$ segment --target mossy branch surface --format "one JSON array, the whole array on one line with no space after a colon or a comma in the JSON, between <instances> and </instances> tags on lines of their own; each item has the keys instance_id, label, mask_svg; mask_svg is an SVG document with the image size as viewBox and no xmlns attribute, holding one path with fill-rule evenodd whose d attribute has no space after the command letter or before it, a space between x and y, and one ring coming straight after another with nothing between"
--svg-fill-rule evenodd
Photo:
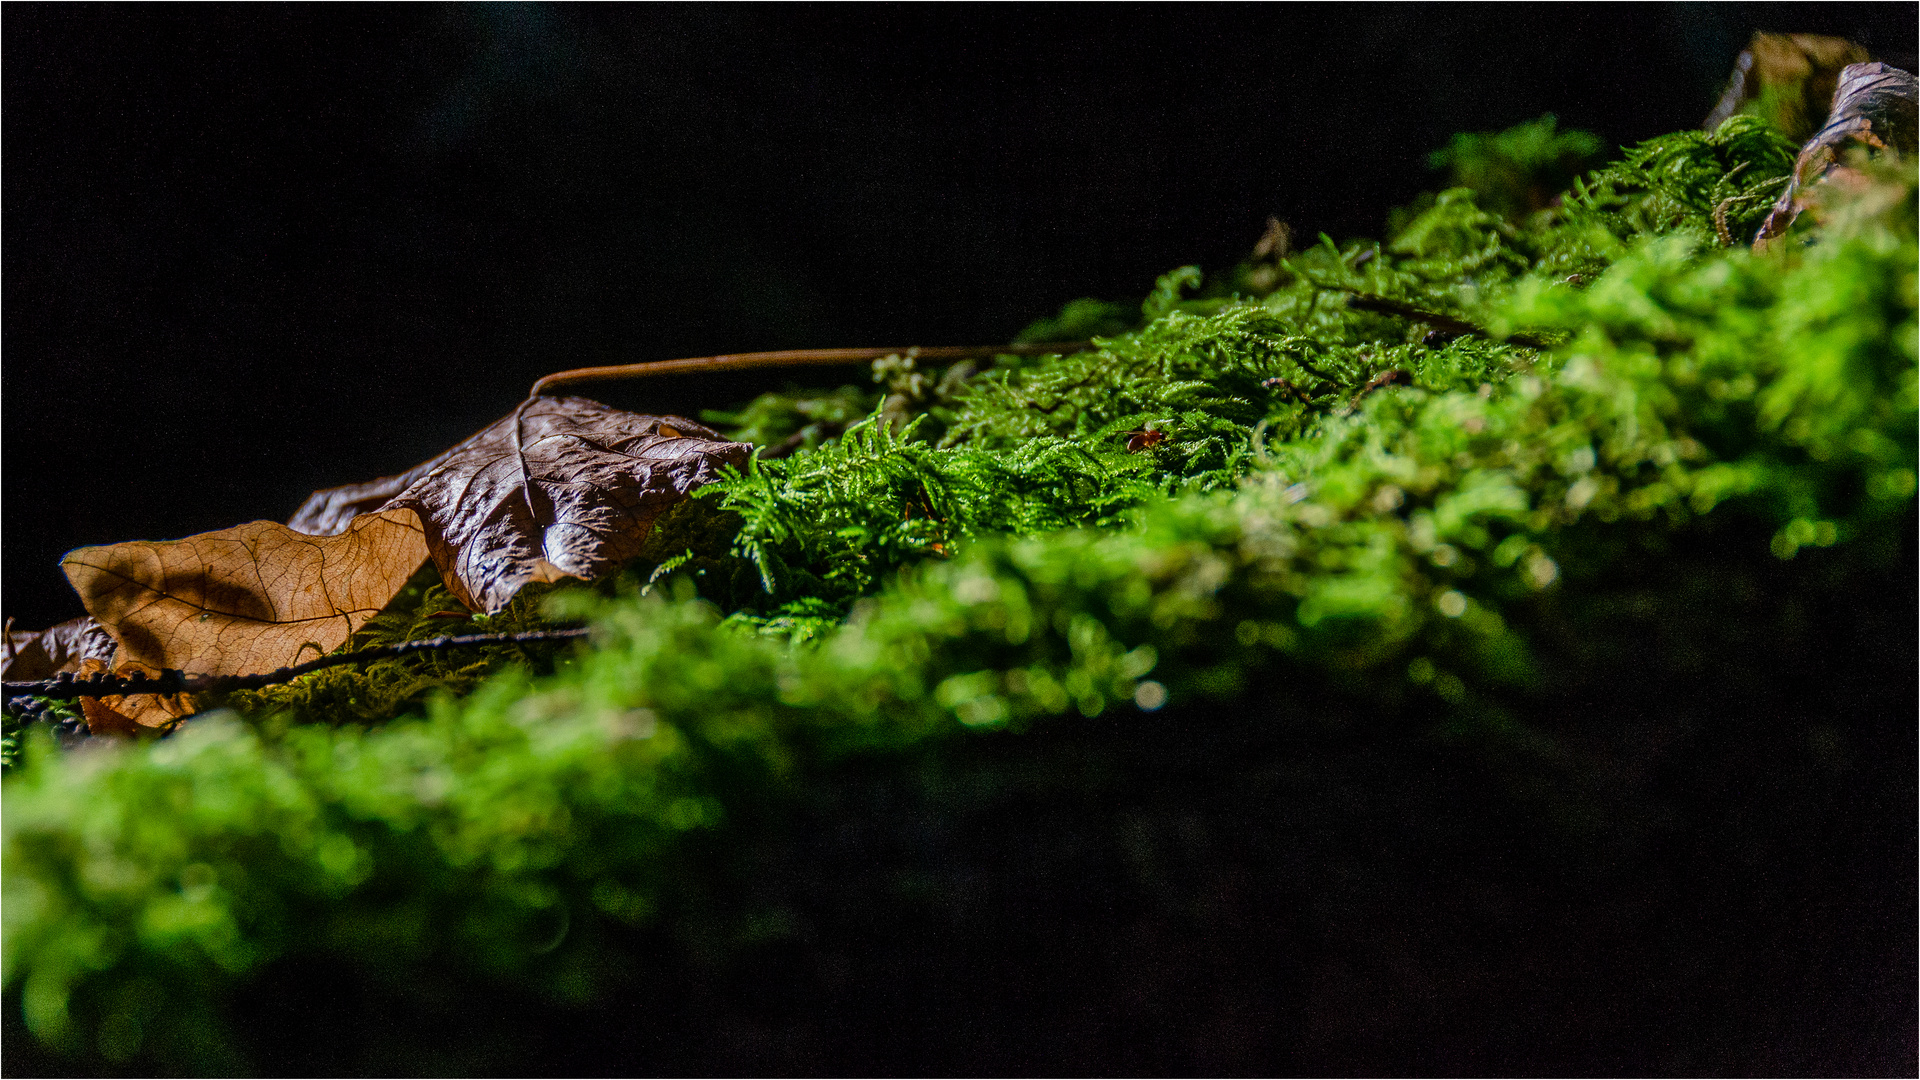
<instances>
[{"instance_id":1,"label":"mossy branch surface","mask_svg":"<svg viewBox=\"0 0 1920 1080\"><path fill-rule=\"evenodd\" d=\"M1042 790L1021 769L1022 747L1070 737L1094 755L1132 731L1161 763L1228 727L1263 750L1261 790L1307 821L1326 808L1272 779L1327 748L1367 747L1409 765L1393 782L1416 791L1442 746L1495 805L1487 818L1542 853L1515 880L1614 881L1681 822L1722 820L1645 766L1671 746L1783 745L1795 793L1901 778L1810 763L1834 739L1895 746L1912 732L1864 682L1854 708L1766 729L1710 705L1784 693L1782 657L1812 646L1786 611L1845 600L1868 627L1899 627L1868 583L1892 574L1910 594L1916 461L1915 188L1912 163L1872 164L1872 193L1797 228L1803 243L1764 256L1720 240L1758 220L1793 159L1789 143L1749 116L1707 133L1683 132L1636 147L1548 203L1483 208L1473 188L1453 188L1404 215L1390 237L1265 255L1212 281L1188 267L1165 276L1140 308L1076 301L1039 331L1099 334L1092 351L1018 359L956 377L899 357L879 369L880 388L771 395L732 415L754 442L793 450L713 485L660 521L647 555L615 582L521 598L483 628L508 633L589 618L596 647L558 660L495 651L459 667L440 655L396 659L242 695L166 740L75 755L33 736L6 782L6 1005L40 1044L103 1059L244 1070L259 1051L235 1010L301 963L337 964L359 986L519 987L555 1010L597 1008L645 984L661 940L706 964L772 939L802 941L802 898L856 886L812 879L782 900L752 884L808 815L873 775L896 776L930 807L959 805L937 766L1000 747L978 790ZM423 579L366 632L373 639L445 634L443 589ZM928 909L961 926L902 854L900 876L875 887L886 911ZM1357 293L1484 330L1437 342L1405 317L1344 302ZM1144 895L1176 887L1146 841L1125 840ZM1791 805L1835 832L1848 823L1812 794ZM1086 779L1100 799L1131 800L1127 779Z\"/></svg>"}]
</instances>

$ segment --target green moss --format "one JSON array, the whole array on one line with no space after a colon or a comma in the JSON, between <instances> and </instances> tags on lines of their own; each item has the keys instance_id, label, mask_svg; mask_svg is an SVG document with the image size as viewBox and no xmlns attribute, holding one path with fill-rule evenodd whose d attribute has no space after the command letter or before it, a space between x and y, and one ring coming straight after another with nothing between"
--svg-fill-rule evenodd
<instances>
[{"instance_id":1,"label":"green moss","mask_svg":"<svg viewBox=\"0 0 1920 1080\"><path fill-rule=\"evenodd\" d=\"M878 395L853 386L844 386L830 392L795 389L784 392L763 394L742 408L731 412L711 410L702 411L701 420L720 428L732 439L766 447L778 446L793 439L797 448L810 450L835 437L847 426L869 413L878 401Z\"/></svg>"},{"instance_id":2,"label":"green moss","mask_svg":"<svg viewBox=\"0 0 1920 1080\"><path fill-rule=\"evenodd\" d=\"M1066 303L1057 315L1035 321L1014 338L1016 343L1090 340L1096 337L1109 337L1137 328L1140 321L1138 311L1128 305L1091 298L1082 298Z\"/></svg>"},{"instance_id":3,"label":"green moss","mask_svg":"<svg viewBox=\"0 0 1920 1080\"><path fill-rule=\"evenodd\" d=\"M1621 161L1584 182L1576 181L1564 211L1547 231L1546 258L1554 269L1580 270L1603 263L1612 244L1638 237L1686 231L1733 247L1748 243L1790 174L1797 148L1768 123L1754 116L1729 117L1715 132L1677 132L1631 148ZM1613 239L1600 241L1602 231Z\"/></svg>"},{"instance_id":4,"label":"green moss","mask_svg":"<svg viewBox=\"0 0 1920 1080\"><path fill-rule=\"evenodd\" d=\"M1547 207L1575 178L1597 163L1605 144L1597 135L1580 130L1559 131L1555 116L1548 115L1497 133L1459 134L1446 147L1429 154L1429 167L1448 170L1452 187L1472 189L1480 205L1515 223Z\"/></svg>"},{"instance_id":5,"label":"green moss","mask_svg":"<svg viewBox=\"0 0 1920 1080\"><path fill-rule=\"evenodd\" d=\"M1159 489L1148 478L1149 466L1124 454L1056 438L1033 438L1012 447L939 449L915 438L914 424L896 434L878 413L835 445L790 460L753 463L746 475L721 480L698 494L739 515L743 523L733 542L733 553L757 570L761 595L735 598L748 613L780 617L842 615L853 601L874 591L892 572L924 557L949 553L959 541L994 533L1024 534L1078 526L1108 526Z\"/></svg>"}]
</instances>

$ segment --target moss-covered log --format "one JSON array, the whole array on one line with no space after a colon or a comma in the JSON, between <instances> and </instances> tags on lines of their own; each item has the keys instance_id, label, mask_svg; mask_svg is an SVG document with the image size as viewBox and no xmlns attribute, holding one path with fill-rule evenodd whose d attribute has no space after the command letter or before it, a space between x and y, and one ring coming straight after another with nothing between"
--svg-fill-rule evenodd
<instances>
[{"instance_id":1,"label":"moss-covered log","mask_svg":"<svg viewBox=\"0 0 1920 1080\"><path fill-rule=\"evenodd\" d=\"M595 621L594 646L534 672L501 655L425 706L412 668L385 669L378 707L332 717L311 686L262 691L159 742L65 752L33 734L5 786L8 1067L298 1071L1908 1071L1914 1058L1916 244L1913 164L1858 161L1869 182L1766 254L1718 238L1765 213L1794 149L1757 119L1736 116L1716 130L1656 139L1519 220L1481 209L1470 187L1441 193L1384 243L1324 244L1220 279L1168 274L1129 329L1076 356L1007 361L967 380L881 372L921 421L897 431L887 417L716 486L670 521L625 588L553 593L547 611ZM1442 342L1406 319L1344 303L1358 292L1485 329ZM381 632L416 636L434 621L425 581ZM503 614L513 627L539 625L531 600ZM760 408L761 441L789 439Z\"/></svg>"}]
</instances>

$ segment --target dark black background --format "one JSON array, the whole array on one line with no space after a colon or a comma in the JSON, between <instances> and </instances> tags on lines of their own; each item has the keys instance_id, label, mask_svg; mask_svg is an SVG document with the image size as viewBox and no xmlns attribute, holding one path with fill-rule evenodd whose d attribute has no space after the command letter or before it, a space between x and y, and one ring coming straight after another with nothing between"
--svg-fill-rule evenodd
<instances>
[{"instance_id":1,"label":"dark black background","mask_svg":"<svg viewBox=\"0 0 1920 1080\"><path fill-rule=\"evenodd\" d=\"M80 613L55 564L74 545L170 537L289 514L309 490L405 469L507 412L539 374L566 367L779 347L999 342L1069 298L1141 296L1157 274L1187 262L1218 269L1245 255L1271 212L1311 234L1378 234L1386 208L1433 184L1423 156L1457 130L1493 130L1549 111L1622 144L1699 122L1753 29L1845 33L1883 52L1913 51L1915 5L1724 4L1651 7L606 7L115 7L11 4L4 9L4 369L4 611L35 627ZM609 386L599 396L623 407L697 414L783 380L777 376Z\"/></svg>"}]
</instances>

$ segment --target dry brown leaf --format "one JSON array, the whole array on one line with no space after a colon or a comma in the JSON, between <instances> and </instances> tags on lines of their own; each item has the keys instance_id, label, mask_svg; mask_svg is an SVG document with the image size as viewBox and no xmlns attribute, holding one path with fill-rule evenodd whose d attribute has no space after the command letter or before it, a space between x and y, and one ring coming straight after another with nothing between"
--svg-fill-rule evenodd
<instances>
[{"instance_id":1,"label":"dry brown leaf","mask_svg":"<svg viewBox=\"0 0 1920 1080\"><path fill-rule=\"evenodd\" d=\"M717 432L686 419L632 414L575 396L537 397L446 453L398 476L314 493L289 523L293 529L322 535L340 528L369 506L418 511L430 551L451 594L469 608L491 613L503 607L525 584L568 576L592 580L637 555L657 516L697 487L717 478L724 466L744 467L752 447L726 440Z\"/></svg>"},{"instance_id":2,"label":"dry brown leaf","mask_svg":"<svg viewBox=\"0 0 1920 1080\"><path fill-rule=\"evenodd\" d=\"M637 555L658 514L730 465L744 466L751 448L688 420L630 414L581 398L532 398L509 416L435 459L396 477L314 493L290 526L258 522L174 541L127 543L75 550L62 565L90 614L117 644L115 674L176 669L198 675L266 672L333 651L386 604L431 554L451 592L468 607L497 612L525 583L569 576L592 579ZM192 710L191 699L144 696L84 702L90 725L103 732L165 727Z\"/></svg>"},{"instance_id":3,"label":"dry brown leaf","mask_svg":"<svg viewBox=\"0 0 1920 1080\"><path fill-rule=\"evenodd\" d=\"M43 631L6 631L4 653L0 655L0 677L8 681L36 681L46 679L62 672L77 672L82 661L91 658L110 663L115 649L114 640L92 616L80 616Z\"/></svg>"},{"instance_id":4,"label":"dry brown leaf","mask_svg":"<svg viewBox=\"0 0 1920 1080\"><path fill-rule=\"evenodd\" d=\"M169 730L197 709L192 695L182 693L174 695L113 695L100 698L81 697L79 703L91 734L129 736L160 733ZM99 659L89 658L78 667L77 673L83 676L98 674L108 669ZM127 664L113 670L113 674L122 677L133 675L137 671L156 676L157 671L143 665Z\"/></svg>"},{"instance_id":5,"label":"dry brown leaf","mask_svg":"<svg viewBox=\"0 0 1920 1080\"><path fill-rule=\"evenodd\" d=\"M111 635L92 616L81 616L40 632L7 632L4 664L0 672L8 681L39 681L65 671L85 677L110 671L117 646ZM146 695L78 699L90 732L95 735L132 735L164 731L195 710L191 695L181 694L172 696ZM159 672L130 664L113 673L130 676L136 668L154 676Z\"/></svg>"},{"instance_id":6,"label":"dry brown leaf","mask_svg":"<svg viewBox=\"0 0 1920 1080\"><path fill-rule=\"evenodd\" d=\"M1841 72L1826 125L1801 148L1787 186L1755 236L1756 249L1782 234L1811 202L1814 185L1834 174L1849 171L1836 167L1841 151L1852 141L1879 150L1890 149L1911 157L1916 151L1916 80L1914 74L1878 62L1849 65Z\"/></svg>"},{"instance_id":7,"label":"dry brown leaf","mask_svg":"<svg viewBox=\"0 0 1920 1080\"><path fill-rule=\"evenodd\" d=\"M1760 115L1797 143L1812 137L1832 102L1842 69L1871 59L1863 47L1843 38L1822 35L1757 32L1738 58L1726 92L1702 125L1709 132L1733 115L1747 111Z\"/></svg>"},{"instance_id":8,"label":"dry brown leaf","mask_svg":"<svg viewBox=\"0 0 1920 1080\"><path fill-rule=\"evenodd\" d=\"M346 531L330 538L305 535L273 522L257 522L173 541L126 543L74 550L63 559L63 569L88 610L117 640L116 671L175 669L197 674L239 674L264 672L292 664L311 649L316 657L331 652L385 605L427 558L426 544L418 516L409 509L396 508L355 518Z\"/></svg>"}]
</instances>

